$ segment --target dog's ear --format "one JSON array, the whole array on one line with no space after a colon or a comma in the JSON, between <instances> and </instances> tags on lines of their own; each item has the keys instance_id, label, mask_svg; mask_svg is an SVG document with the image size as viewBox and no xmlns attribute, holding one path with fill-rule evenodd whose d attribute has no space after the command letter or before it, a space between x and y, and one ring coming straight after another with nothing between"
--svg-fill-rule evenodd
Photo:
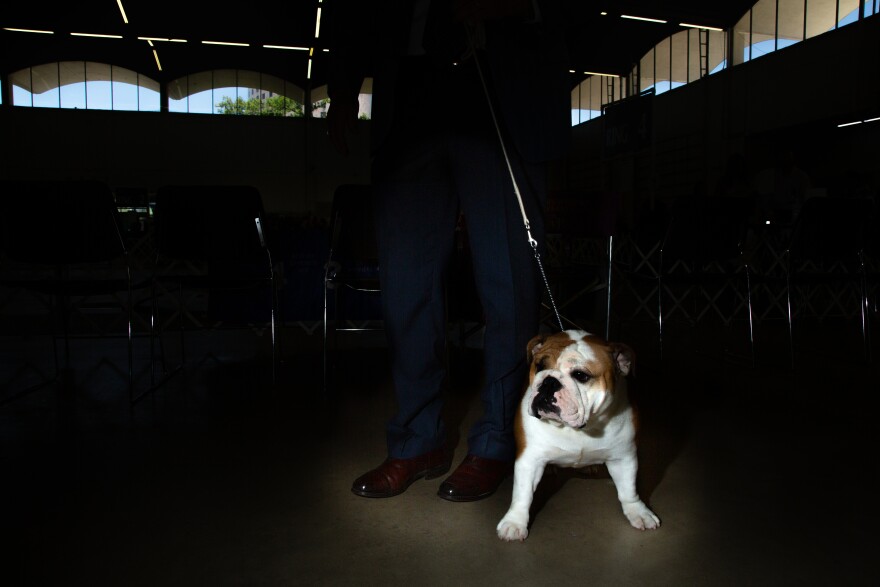
<instances>
[{"instance_id":1,"label":"dog's ear","mask_svg":"<svg viewBox=\"0 0 880 587\"><path fill-rule=\"evenodd\" d=\"M530 340L527 345L527 360L530 361L534 358L534 354L538 351L545 340L546 340L547 336L546 334L539 334Z\"/></svg>"},{"instance_id":2,"label":"dog's ear","mask_svg":"<svg viewBox=\"0 0 880 587\"><path fill-rule=\"evenodd\" d=\"M615 364L618 371L625 376L630 374L634 374L635 360L635 354L632 348L623 343L616 343L610 342L608 345Z\"/></svg>"}]
</instances>

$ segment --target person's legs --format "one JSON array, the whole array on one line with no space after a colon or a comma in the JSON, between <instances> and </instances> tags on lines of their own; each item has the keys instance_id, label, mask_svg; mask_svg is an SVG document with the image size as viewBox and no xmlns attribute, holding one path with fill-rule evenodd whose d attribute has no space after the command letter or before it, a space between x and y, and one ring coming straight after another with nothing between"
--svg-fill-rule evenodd
<instances>
[{"instance_id":1,"label":"person's legs","mask_svg":"<svg viewBox=\"0 0 880 587\"><path fill-rule=\"evenodd\" d=\"M446 375L446 341L445 286L447 265L453 248L458 206L456 197L448 179L447 168L439 140L407 144L407 150L395 150L394 167L385 167L381 159L377 160L374 177L384 325L388 341L397 410L386 426L389 456L393 458L410 458L438 448L446 443L446 431L442 420L443 394Z\"/></svg>"},{"instance_id":2,"label":"person's legs","mask_svg":"<svg viewBox=\"0 0 880 587\"><path fill-rule=\"evenodd\" d=\"M513 421L526 377L526 344L538 332L540 303L539 273L510 176L498 146L497 137L479 138L470 137L455 149L460 156L455 159L456 177L460 179L458 188L466 221L478 293L484 309L486 324L484 344L485 381L481 393L483 414L468 433L468 453L479 457L512 462L515 456L515 446L512 429ZM513 165L529 219L531 235L540 242L543 237L541 210L544 194L542 169L536 165L524 172L514 160Z\"/></svg>"}]
</instances>

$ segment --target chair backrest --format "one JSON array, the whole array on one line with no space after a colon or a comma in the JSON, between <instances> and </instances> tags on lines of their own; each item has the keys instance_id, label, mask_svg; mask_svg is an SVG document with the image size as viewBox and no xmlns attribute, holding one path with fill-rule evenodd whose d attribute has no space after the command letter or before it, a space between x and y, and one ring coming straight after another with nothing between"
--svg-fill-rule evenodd
<instances>
[{"instance_id":1,"label":"chair backrest","mask_svg":"<svg viewBox=\"0 0 880 587\"><path fill-rule=\"evenodd\" d=\"M662 244L662 253L664 260L664 267L669 268L673 260L681 260L700 268L711 262L725 263L736 259L742 251L747 233L748 223L756 206L754 198L733 196L699 197L688 196L676 200L671 206L669 223Z\"/></svg>"},{"instance_id":2,"label":"chair backrest","mask_svg":"<svg viewBox=\"0 0 880 587\"><path fill-rule=\"evenodd\" d=\"M792 231L789 251L794 258L803 259L832 259L856 261L859 254L866 245L868 224L874 212L874 202L869 198L848 198L814 197L806 200L801 208Z\"/></svg>"},{"instance_id":3,"label":"chair backrest","mask_svg":"<svg viewBox=\"0 0 880 587\"><path fill-rule=\"evenodd\" d=\"M347 265L378 265L378 251L375 227L372 186L365 184L343 184L336 188L333 199L330 224L330 243L333 259Z\"/></svg>"},{"instance_id":4,"label":"chair backrest","mask_svg":"<svg viewBox=\"0 0 880 587\"><path fill-rule=\"evenodd\" d=\"M82 180L24 180L20 181L5 181L0 184L0 237L3 241L0 249L9 261L50 265L63 265L114 261L125 255L126 251L118 220L118 215L112 191L108 185L100 181Z\"/></svg>"},{"instance_id":5,"label":"chair backrest","mask_svg":"<svg viewBox=\"0 0 880 587\"><path fill-rule=\"evenodd\" d=\"M161 259L177 259L207 263L213 268L230 268L246 266L266 254L265 229L261 194L255 187L247 185L169 185L157 189L154 211L154 220L157 257Z\"/></svg>"}]
</instances>

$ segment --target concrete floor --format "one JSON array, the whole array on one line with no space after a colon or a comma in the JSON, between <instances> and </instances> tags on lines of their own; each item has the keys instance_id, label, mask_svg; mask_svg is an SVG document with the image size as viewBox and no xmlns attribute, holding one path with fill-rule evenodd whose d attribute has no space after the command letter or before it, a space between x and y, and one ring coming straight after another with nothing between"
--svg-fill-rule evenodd
<instances>
[{"instance_id":1,"label":"concrete floor","mask_svg":"<svg viewBox=\"0 0 880 587\"><path fill-rule=\"evenodd\" d=\"M384 459L383 425L393 406L382 344L353 344L341 352L332 394L322 396L320 336L290 326L282 334L282 363L273 388L266 358L266 340L247 330L189 336L191 359L210 349L215 356L191 366L130 410L123 379L109 366L91 370L97 358L112 352L115 364L124 365L123 342L77 341L68 385L52 385L0 407L0 486L2 533L0 583L6 587L31 586L551 585L643 586L876 585L876 534L871 500L876 426L872 399L880 388L878 361L867 364L841 341L858 341L857 332L820 331L802 342L797 372L789 372L787 344L766 342L755 369L706 356L719 347L684 333L668 344L661 363L650 331L622 333L639 355L633 387L642 408L640 493L663 521L660 530L640 532L631 528L622 514L611 481L566 470L547 475L540 487L529 538L523 543L503 543L495 536L495 526L510 504L511 478L491 498L473 503L449 503L435 494L443 478L416 482L406 493L391 499L364 499L350 493L351 480ZM480 349L460 347L453 352L449 417L458 462L467 451L462 439L478 408L474 393L480 380ZM3 337L3 365L8 368L45 341ZM138 340L135 355L139 386L147 384L145 341Z\"/></svg>"}]
</instances>

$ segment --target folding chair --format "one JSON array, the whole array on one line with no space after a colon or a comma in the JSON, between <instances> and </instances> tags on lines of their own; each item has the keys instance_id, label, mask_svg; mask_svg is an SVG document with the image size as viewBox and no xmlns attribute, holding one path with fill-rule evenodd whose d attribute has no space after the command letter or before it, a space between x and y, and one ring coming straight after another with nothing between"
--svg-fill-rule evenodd
<instances>
[{"instance_id":1,"label":"folding chair","mask_svg":"<svg viewBox=\"0 0 880 587\"><path fill-rule=\"evenodd\" d=\"M54 372L40 382L6 396L0 403L4 403L55 382L60 374L57 346L58 326L64 343L64 366L70 370L70 338L124 336L127 340L127 369L124 373L131 403L137 401L134 388L132 336L132 272L119 224L116 206L110 186L98 181L35 181L5 181L0 186L0 234L2 238L2 269L0 285L10 291L5 306L14 306L20 293L29 291L56 319L52 328ZM41 371L25 364L3 387L8 388L28 371ZM121 316L125 326L117 333L113 331L119 324L108 324L101 318L110 315L113 322ZM116 366L109 358L103 357L98 365ZM73 333L72 322L75 317L78 322ZM29 330L35 334L34 325L28 323Z\"/></svg>"},{"instance_id":2,"label":"folding chair","mask_svg":"<svg viewBox=\"0 0 880 587\"><path fill-rule=\"evenodd\" d=\"M323 350L324 390L330 387L331 352L338 344L337 333L342 332L369 332L382 330L379 303L381 292L378 269L378 255L373 212L372 186L363 184L344 184L335 189L331 210L328 257L324 269Z\"/></svg>"},{"instance_id":3,"label":"folding chair","mask_svg":"<svg viewBox=\"0 0 880 587\"><path fill-rule=\"evenodd\" d=\"M154 209L155 256L152 273L151 368L151 387L156 388L186 364L185 330L190 329L215 329L228 322L253 326L258 323L268 324L271 348L271 381L275 383L278 357L276 337L277 291L275 270L265 228L263 205L260 193L255 187L246 185L172 185L157 190ZM177 321L180 337L180 363L170 371L165 364L163 331ZM176 306L167 318L160 318L164 293L176 298ZM155 347L159 343L163 378L157 384L154 373L157 361Z\"/></svg>"}]
</instances>

